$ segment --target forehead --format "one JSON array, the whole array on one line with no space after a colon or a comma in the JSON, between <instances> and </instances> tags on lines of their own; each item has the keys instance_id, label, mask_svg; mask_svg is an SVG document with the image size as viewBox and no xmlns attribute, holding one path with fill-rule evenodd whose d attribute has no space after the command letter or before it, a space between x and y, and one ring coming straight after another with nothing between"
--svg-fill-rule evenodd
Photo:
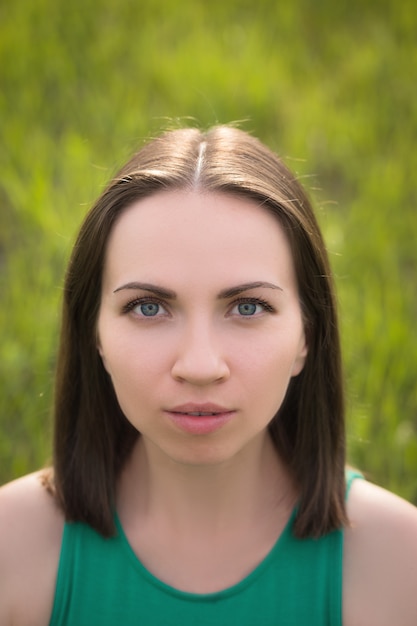
<instances>
[{"instance_id":1,"label":"forehead","mask_svg":"<svg viewBox=\"0 0 417 626\"><path fill-rule=\"evenodd\" d=\"M215 276L226 281L266 280L281 276L281 282L294 283L294 273L292 257L288 240L277 219L266 209L250 199L224 193L189 191L163 191L135 202L123 212L114 227L108 242L105 266L105 280L113 281L142 278L149 280L178 279L182 276L202 279Z\"/></svg>"}]
</instances>

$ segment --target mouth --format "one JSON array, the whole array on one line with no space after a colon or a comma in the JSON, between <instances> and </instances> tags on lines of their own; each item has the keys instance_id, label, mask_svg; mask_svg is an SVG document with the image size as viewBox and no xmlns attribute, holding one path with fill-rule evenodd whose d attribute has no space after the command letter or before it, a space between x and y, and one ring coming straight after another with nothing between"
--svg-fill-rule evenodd
<instances>
[{"instance_id":1,"label":"mouth","mask_svg":"<svg viewBox=\"0 0 417 626\"><path fill-rule=\"evenodd\" d=\"M217 405L209 404L202 405L188 404L172 407L174 408L165 411L172 423L182 431L194 435L200 435L209 434L220 429L234 417L236 410Z\"/></svg>"},{"instance_id":2,"label":"mouth","mask_svg":"<svg viewBox=\"0 0 417 626\"><path fill-rule=\"evenodd\" d=\"M211 403L204 403L200 404L194 403L187 403L185 404L176 406L169 409L169 413L181 414L199 417L211 416L215 416L221 414L226 414L235 410L223 406Z\"/></svg>"},{"instance_id":3,"label":"mouth","mask_svg":"<svg viewBox=\"0 0 417 626\"><path fill-rule=\"evenodd\" d=\"M186 415L198 417L205 416L212 416L221 414L221 412L197 412L199 411L193 412L171 411L174 413L180 415Z\"/></svg>"}]
</instances>

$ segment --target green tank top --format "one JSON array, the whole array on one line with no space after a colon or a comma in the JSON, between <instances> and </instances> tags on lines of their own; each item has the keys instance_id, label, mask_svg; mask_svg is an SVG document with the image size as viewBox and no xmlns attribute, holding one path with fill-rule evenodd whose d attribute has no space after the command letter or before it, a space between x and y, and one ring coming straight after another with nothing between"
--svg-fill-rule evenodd
<instances>
[{"instance_id":1,"label":"green tank top","mask_svg":"<svg viewBox=\"0 0 417 626\"><path fill-rule=\"evenodd\" d=\"M281 535L268 555L250 574L237 584L219 592L207 594L195 594L179 591L158 580L141 563L130 547L119 520L116 515L117 535L107 540L84 523L65 523L54 603L50 626L228 626L235 624L250 626L257 624L264 626L342 626L342 594L343 530L337 530L319 539L296 539L292 532L295 515L294 511ZM353 479L361 475L349 471L347 492Z\"/></svg>"}]
</instances>

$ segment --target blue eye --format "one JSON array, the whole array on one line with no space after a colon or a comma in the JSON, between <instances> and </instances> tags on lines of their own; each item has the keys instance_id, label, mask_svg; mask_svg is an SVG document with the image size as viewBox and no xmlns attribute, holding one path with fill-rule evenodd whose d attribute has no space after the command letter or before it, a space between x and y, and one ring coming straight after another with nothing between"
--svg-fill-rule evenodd
<instances>
[{"instance_id":1,"label":"blue eye","mask_svg":"<svg viewBox=\"0 0 417 626\"><path fill-rule=\"evenodd\" d=\"M240 315L245 316L251 316L257 313L257 307L260 306L256 304L251 302L244 302L239 304L238 304L237 308Z\"/></svg>"},{"instance_id":2,"label":"blue eye","mask_svg":"<svg viewBox=\"0 0 417 626\"><path fill-rule=\"evenodd\" d=\"M127 303L122 309L122 312L126 314L131 313L137 317L142 318L147 317L145 318L159 317L167 313L167 312L164 306L156 301L145 298L139 298Z\"/></svg>"},{"instance_id":3,"label":"blue eye","mask_svg":"<svg viewBox=\"0 0 417 626\"><path fill-rule=\"evenodd\" d=\"M257 316L263 313L275 313L276 309L271 304L264 300L259 298L243 298L235 302L231 310L231 314L238 317L244 317L248 318Z\"/></svg>"},{"instance_id":4,"label":"blue eye","mask_svg":"<svg viewBox=\"0 0 417 626\"><path fill-rule=\"evenodd\" d=\"M156 316L159 313L160 305L156 303L152 302L146 302L148 303L143 303L137 306L136 308L140 310L140 312L143 316L150 317Z\"/></svg>"}]
</instances>

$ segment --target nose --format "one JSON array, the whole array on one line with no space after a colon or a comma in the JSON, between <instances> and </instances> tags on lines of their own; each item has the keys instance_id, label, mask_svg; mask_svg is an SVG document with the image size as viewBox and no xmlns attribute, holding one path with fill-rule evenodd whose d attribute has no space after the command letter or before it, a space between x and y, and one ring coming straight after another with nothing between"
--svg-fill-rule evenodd
<instances>
[{"instance_id":1,"label":"nose","mask_svg":"<svg viewBox=\"0 0 417 626\"><path fill-rule=\"evenodd\" d=\"M181 382L187 382L194 385L203 386L223 382L229 378L230 372L225 356L223 352L221 342L212 329L208 328L207 324L197 324L185 329L178 341L178 347L175 360L171 372L174 379Z\"/></svg>"}]
</instances>

